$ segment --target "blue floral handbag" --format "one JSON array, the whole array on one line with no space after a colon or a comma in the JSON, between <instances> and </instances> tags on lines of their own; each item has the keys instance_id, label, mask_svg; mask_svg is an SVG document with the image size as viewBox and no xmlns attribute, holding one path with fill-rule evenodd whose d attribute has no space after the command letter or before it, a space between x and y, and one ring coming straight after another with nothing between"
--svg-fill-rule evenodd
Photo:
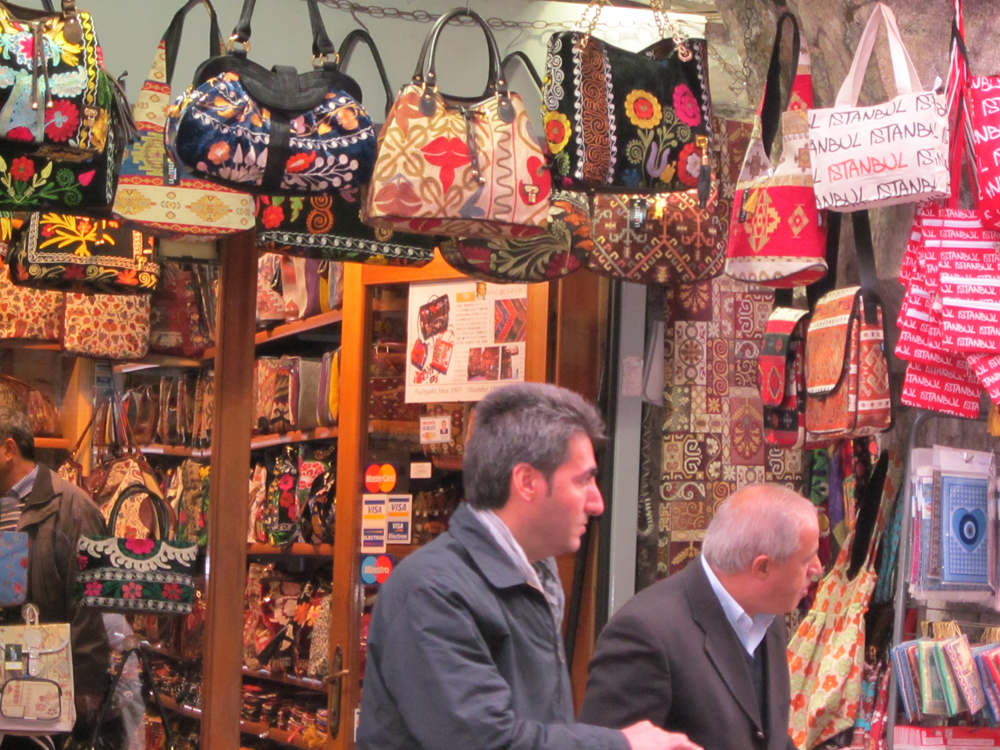
<instances>
[{"instance_id":1,"label":"blue floral handbag","mask_svg":"<svg viewBox=\"0 0 1000 750\"><path fill-rule=\"evenodd\" d=\"M28 535L23 532L0 532L0 607L19 606L24 603L27 589L28 545Z\"/></svg>"},{"instance_id":2,"label":"blue floral handbag","mask_svg":"<svg viewBox=\"0 0 1000 750\"><path fill-rule=\"evenodd\" d=\"M317 0L307 0L313 34L313 62L316 70L299 75L293 67L276 66L270 71L247 59L254 0L244 0L242 15L227 45L228 54L208 59L197 70L192 87L174 103L167 116L166 145L171 158L195 174L211 181L257 194L304 195L335 192L360 187L369 181L376 160L376 133L371 119L361 104L361 90L356 81L339 71L339 57L323 26Z\"/></svg>"}]
</instances>

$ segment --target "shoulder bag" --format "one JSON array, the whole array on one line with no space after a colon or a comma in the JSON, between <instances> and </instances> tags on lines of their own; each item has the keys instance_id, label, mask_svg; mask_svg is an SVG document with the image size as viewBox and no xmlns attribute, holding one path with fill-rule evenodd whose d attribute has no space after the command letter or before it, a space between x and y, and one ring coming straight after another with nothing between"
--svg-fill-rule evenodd
<instances>
[{"instance_id":1,"label":"shoulder bag","mask_svg":"<svg viewBox=\"0 0 1000 750\"><path fill-rule=\"evenodd\" d=\"M366 187L324 195L296 196L261 196L257 198L257 245L268 251L309 258L394 265L422 266L433 260L434 237L384 229L377 230L362 223L360 213ZM371 36L364 29L354 29L342 42L339 51L341 70L345 68L352 50L358 42L363 42L370 48L386 97L386 117L392 108L393 95L380 54Z\"/></svg>"},{"instance_id":2,"label":"shoulder bag","mask_svg":"<svg viewBox=\"0 0 1000 750\"><path fill-rule=\"evenodd\" d=\"M38 437L61 437L61 425L59 413L51 401L38 390L27 383L7 375L0 375L0 405L23 412L28 418L33 434Z\"/></svg>"},{"instance_id":3,"label":"shoulder bag","mask_svg":"<svg viewBox=\"0 0 1000 750\"><path fill-rule=\"evenodd\" d=\"M708 151L712 125L705 40L683 40L668 18L660 0L651 1L659 34L673 42L670 55L658 57L645 50L637 53L615 47L590 35L607 0L591 0L585 12L589 29L557 32L549 39L543 105L546 138L553 157L553 177L559 187L640 192L686 191L697 187L703 204L708 200L710 174L702 170L700 156Z\"/></svg>"},{"instance_id":4,"label":"shoulder bag","mask_svg":"<svg viewBox=\"0 0 1000 750\"><path fill-rule=\"evenodd\" d=\"M128 149L121 167L121 174L113 208L114 214L129 222L134 222L146 232L165 239L211 241L232 233L248 230L252 225L252 198L247 194L196 177L178 166L167 154L164 144L168 108L171 100L171 86L185 18L189 11L200 4L209 12L210 30L209 55L213 57L222 55L222 42L215 11L209 0L189 0L177 13L159 43L150 70L137 99L134 112L139 134L138 140Z\"/></svg>"},{"instance_id":5,"label":"shoulder bag","mask_svg":"<svg viewBox=\"0 0 1000 750\"><path fill-rule=\"evenodd\" d=\"M123 295L68 293L64 295L61 338L60 343L64 352L90 358L118 361L141 360L148 354L150 329L150 295Z\"/></svg>"},{"instance_id":6,"label":"shoulder bag","mask_svg":"<svg viewBox=\"0 0 1000 750\"><path fill-rule=\"evenodd\" d=\"M0 339L25 339L45 341L58 341L62 322L63 295L59 292L46 291L15 285L10 278L9 267L4 263L0 263Z\"/></svg>"},{"instance_id":7,"label":"shoulder bag","mask_svg":"<svg viewBox=\"0 0 1000 750\"><path fill-rule=\"evenodd\" d=\"M794 15L786 12L780 17L761 104L754 122L754 135L745 159L734 199L725 273L733 278L774 287L805 286L823 277L827 270L825 258L827 226L825 214L817 211L808 150L808 111L814 105L809 53ZM784 103L780 99L781 43L786 21L791 24L793 35L793 62L797 65ZM780 122L782 135L781 160L775 166L771 159L772 146Z\"/></svg>"},{"instance_id":8,"label":"shoulder bag","mask_svg":"<svg viewBox=\"0 0 1000 750\"><path fill-rule=\"evenodd\" d=\"M336 51L325 30L317 0L307 0L313 35L313 71L299 75L293 67L276 66L270 71L247 59L255 0L244 0L240 19L227 45L227 54L207 60L197 70L192 88L175 102L168 114L166 144L171 158L195 174L214 182L263 195L283 194L292 195L325 194L361 186L370 179L375 159L376 135L370 117L361 105L361 89L355 81L338 70Z\"/></svg>"},{"instance_id":9,"label":"shoulder bag","mask_svg":"<svg viewBox=\"0 0 1000 750\"><path fill-rule=\"evenodd\" d=\"M809 146L817 208L844 211L947 198L950 189L948 150L949 135L946 96L923 89L915 68L905 48L892 9L879 2L874 8L860 40L852 65L832 107L811 110L809 117ZM860 108L857 103L879 28L883 21L887 32L897 95L886 103Z\"/></svg>"},{"instance_id":10,"label":"shoulder bag","mask_svg":"<svg viewBox=\"0 0 1000 750\"><path fill-rule=\"evenodd\" d=\"M486 20L476 12L457 8L443 14L428 35L411 82L404 85L380 134L378 157L364 207L363 219L378 230L398 229L410 232L448 236L525 237L542 233L547 223L551 178L522 99L509 89L500 68L500 56L495 37ZM482 97L466 98L445 95L437 90L436 57L439 37L450 20L464 17L473 19L486 35L489 52L489 82Z\"/></svg>"}]
</instances>

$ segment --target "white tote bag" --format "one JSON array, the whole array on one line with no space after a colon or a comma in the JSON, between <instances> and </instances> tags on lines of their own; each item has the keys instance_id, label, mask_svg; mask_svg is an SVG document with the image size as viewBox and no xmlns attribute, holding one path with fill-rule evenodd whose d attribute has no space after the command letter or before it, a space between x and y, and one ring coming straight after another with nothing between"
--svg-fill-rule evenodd
<instances>
[{"instance_id":1,"label":"white tote bag","mask_svg":"<svg viewBox=\"0 0 1000 750\"><path fill-rule=\"evenodd\" d=\"M945 95L923 90L915 68L903 44L894 14L886 5L878 3L862 35L851 67L832 108L810 110L809 119L809 146L818 209L844 211L945 198L949 193L947 102ZM887 103L864 107L856 106L880 24L884 20L887 31L897 95Z\"/></svg>"}]
</instances>

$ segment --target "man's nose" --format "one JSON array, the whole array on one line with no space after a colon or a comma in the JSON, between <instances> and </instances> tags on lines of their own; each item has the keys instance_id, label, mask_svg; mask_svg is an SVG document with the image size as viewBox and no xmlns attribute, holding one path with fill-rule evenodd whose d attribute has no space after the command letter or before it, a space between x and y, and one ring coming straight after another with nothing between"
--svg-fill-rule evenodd
<instances>
[{"instance_id":1,"label":"man's nose","mask_svg":"<svg viewBox=\"0 0 1000 750\"><path fill-rule=\"evenodd\" d=\"M595 483L591 488L588 498L586 510L587 514L591 516L600 516L604 511L604 503L602 495Z\"/></svg>"}]
</instances>

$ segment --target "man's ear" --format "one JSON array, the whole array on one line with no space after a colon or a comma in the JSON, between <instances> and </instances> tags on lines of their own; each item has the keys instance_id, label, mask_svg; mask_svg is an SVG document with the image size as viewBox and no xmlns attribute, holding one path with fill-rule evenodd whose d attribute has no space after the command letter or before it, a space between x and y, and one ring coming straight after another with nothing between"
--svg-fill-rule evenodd
<instances>
[{"instance_id":1,"label":"man's ear","mask_svg":"<svg viewBox=\"0 0 1000 750\"><path fill-rule=\"evenodd\" d=\"M530 502L534 497L538 488L538 483L541 479L540 473L528 463L518 463L513 468L511 478L511 496L520 498Z\"/></svg>"},{"instance_id":2,"label":"man's ear","mask_svg":"<svg viewBox=\"0 0 1000 750\"><path fill-rule=\"evenodd\" d=\"M767 576L773 563L767 555L758 555L752 562L750 571L753 576L762 578Z\"/></svg>"}]
</instances>

